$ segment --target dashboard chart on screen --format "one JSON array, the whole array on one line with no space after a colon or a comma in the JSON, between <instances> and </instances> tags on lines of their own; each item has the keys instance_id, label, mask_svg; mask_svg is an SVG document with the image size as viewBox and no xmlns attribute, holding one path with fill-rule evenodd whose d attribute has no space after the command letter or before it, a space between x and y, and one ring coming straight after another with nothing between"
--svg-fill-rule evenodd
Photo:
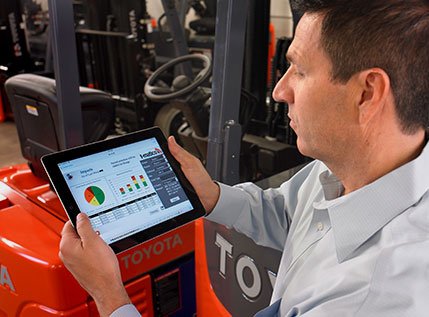
<instances>
[{"instance_id":1,"label":"dashboard chart on screen","mask_svg":"<svg viewBox=\"0 0 429 317\"><path fill-rule=\"evenodd\" d=\"M107 150L57 164L80 210L88 215L93 226L107 243L111 243L149 227L193 209L192 205L155 137L145 140Z\"/></svg>"}]
</instances>

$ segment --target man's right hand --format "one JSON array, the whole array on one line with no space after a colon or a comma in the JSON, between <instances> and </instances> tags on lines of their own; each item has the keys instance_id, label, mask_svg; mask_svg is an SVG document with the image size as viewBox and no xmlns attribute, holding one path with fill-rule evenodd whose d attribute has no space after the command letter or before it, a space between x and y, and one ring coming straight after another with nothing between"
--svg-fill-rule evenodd
<instances>
[{"instance_id":1,"label":"man's right hand","mask_svg":"<svg viewBox=\"0 0 429 317\"><path fill-rule=\"evenodd\" d=\"M168 143L169 149L172 154L179 163L184 174L194 188L208 214L213 210L220 196L220 190L219 185L214 182L204 167L200 160L188 152L179 145L176 142L173 136L168 137Z\"/></svg>"},{"instance_id":2,"label":"man's right hand","mask_svg":"<svg viewBox=\"0 0 429 317\"><path fill-rule=\"evenodd\" d=\"M123 285L121 274L117 258L112 250L94 230L87 215L82 213L77 216L76 227L76 231L73 227L70 221L66 222L62 231L59 256L63 263L76 279L79 283L93 298L96 304L101 317L107 317L115 310L120 307L131 302Z\"/></svg>"}]
</instances>

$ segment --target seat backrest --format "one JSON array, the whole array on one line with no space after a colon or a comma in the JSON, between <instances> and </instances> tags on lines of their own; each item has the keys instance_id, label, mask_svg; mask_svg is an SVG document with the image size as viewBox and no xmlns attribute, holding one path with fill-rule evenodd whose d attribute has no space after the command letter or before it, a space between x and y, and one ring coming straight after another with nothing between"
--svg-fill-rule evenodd
<instances>
[{"instance_id":1,"label":"seat backrest","mask_svg":"<svg viewBox=\"0 0 429 317\"><path fill-rule=\"evenodd\" d=\"M30 167L36 176L48 179L41 164L40 159L43 155L61 150L59 140L60 130L57 102L55 80L53 79L33 74L20 74L10 78L5 82L5 87L14 116L20 142L22 156L28 160ZM110 94L97 90L84 87L80 87L80 95L82 111L83 130L84 142L89 143L106 138L113 126L115 116L114 112L115 104Z\"/></svg>"}]
</instances>

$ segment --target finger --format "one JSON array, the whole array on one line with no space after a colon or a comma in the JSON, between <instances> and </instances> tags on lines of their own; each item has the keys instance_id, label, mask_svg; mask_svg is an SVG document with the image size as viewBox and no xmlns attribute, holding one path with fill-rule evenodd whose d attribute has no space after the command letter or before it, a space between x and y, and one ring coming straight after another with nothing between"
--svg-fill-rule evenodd
<instances>
[{"instance_id":1,"label":"finger","mask_svg":"<svg viewBox=\"0 0 429 317\"><path fill-rule=\"evenodd\" d=\"M90 221L87 215L83 213L79 213L77 217L76 224L77 233L78 233L81 238L83 242L88 241L99 238L99 237L93 229L91 225Z\"/></svg>"},{"instance_id":2,"label":"finger","mask_svg":"<svg viewBox=\"0 0 429 317\"><path fill-rule=\"evenodd\" d=\"M75 245L80 245L80 238L70 221L67 221L64 226L61 233L61 238L59 248L59 256L62 261L64 261L64 259L63 255L73 249Z\"/></svg>"},{"instance_id":3,"label":"finger","mask_svg":"<svg viewBox=\"0 0 429 317\"><path fill-rule=\"evenodd\" d=\"M195 157L187 151L180 146L176 141L173 135L168 138L168 143L169 149L172 154L179 163L183 166L188 167L193 166Z\"/></svg>"},{"instance_id":4,"label":"finger","mask_svg":"<svg viewBox=\"0 0 429 317\"><path fill-rule=\"evenodd\" d=\"M174 136L169 136L167 140L168 142L168 146L170 151L177 160L177 158L176 156L180 154L181 150L183 150L183 149L176 141Z\"/></svg>"},{"instance_id":5,"label":"finger","mask_svg":"<svg viewBox=\"0 0 429 317\"><path fill-rule=\"evenodd\" d=\"M67 236L73 236L79 238L79 237L71 222L69 221L67 221L64 226L62 230L61 235L62 237Z\"/></svg>"}]
</instances>

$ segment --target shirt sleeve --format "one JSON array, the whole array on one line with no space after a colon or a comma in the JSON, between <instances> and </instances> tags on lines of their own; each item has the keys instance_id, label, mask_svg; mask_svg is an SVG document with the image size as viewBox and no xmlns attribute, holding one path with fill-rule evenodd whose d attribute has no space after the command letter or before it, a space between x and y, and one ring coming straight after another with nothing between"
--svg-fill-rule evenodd
<instances>
[{"instance_id":1,"label":"shirt sleeve","mask_svg":"<svg viewBox=\"0 0 429 317\"><path fill-rule=\"evenodd\" d=\"M134 305L130 304L125 304L127 305L124 305L115 310L110 316L111 317L141 317L141 315L138 311Z\"/></svg>"},{"instance_id":2,"label":"shirt sleeve","mask_svg":"<svg viewBox=\"0 0 429 317\"><path fill-rule=\"evenodd\" d=\"M299 189L313 168L314 163L310 163L288 181L282 184L279 188L263 190L252 183L244 183L232 187L224 184L219 183L220 189L220 197L214 209L207 217L207 219L227 226L233 228L249 237L260 245L276 249L282 251L285 243L289 228L296 206Z\"/></svg>"}]
</instances>

